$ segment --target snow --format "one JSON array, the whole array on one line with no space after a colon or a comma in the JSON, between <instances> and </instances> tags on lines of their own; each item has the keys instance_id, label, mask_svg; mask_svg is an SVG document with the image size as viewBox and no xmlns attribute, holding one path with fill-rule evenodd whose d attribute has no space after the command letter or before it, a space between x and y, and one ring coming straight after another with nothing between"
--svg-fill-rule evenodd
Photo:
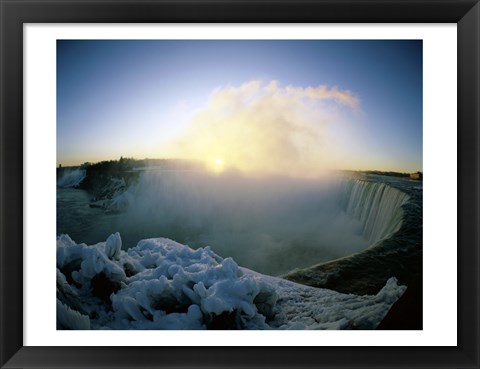
<instances>
[{"instance_id":1,"label":"snow","mask_svg":"<svg viewBox=\"0 0 480 369\"><path fill-rule=\"evenodd\" d=\"M117 233L110 235L107 239L105 243L105 252L108 258L111 259L119 260L120 259L122 242L121 239L120 235L117 231Z\"/></svg>"},{"instance_id":2,"label":"snow","mask_svg":"<svg viewBox=\"0 0 480 369\"><path fill-rule=\"evenodd\" d=\"M77 311L72 309L68 306L64 304L57 298L57 329L65 329L86 330L90 330L90 320L88 316L83 315Z\"/></svg>"},{"instance_id":3,"label":"snow","mask_svg":"<svg viewBox=\"0 0 480 369\"><path fill-rule=\"evenodd\" d=\"M57 236L57 326L65 329L375 329L393 304L405 291L406 287L398 286L395 278L391 278L376 296L360 296L310 287L255 272L238 266L232 258L221 258L208 247L195 250L171 240L163 238L143 240L127 251L121 250L122 241L119 233L114 233L104 242L93 245L77 244L67 235Z\"/></svg>"},{"instance_id":4,"label":"snow","mask_svg":"<svg viewBox=\"0 0 480 369\"><path fill-rule=\"evenodd\" d=\"M116 212L125 212L131 204L133 201L133 196L131 192L127 190L123 192L118 191L107 205L106 207L107 211Z\"/></svg>"},{"instance_id":5,"label":"snow","mask_svg":"<svg viewBox=\"0 0 480 369\"><path fill-rule=\"evenodd\" d=\"M57 186L63 188L67 188L78 187L83 180L86 176L86 170L84 169L65 169L61 177L57 179Z\"/></svg>"}]
</instances>

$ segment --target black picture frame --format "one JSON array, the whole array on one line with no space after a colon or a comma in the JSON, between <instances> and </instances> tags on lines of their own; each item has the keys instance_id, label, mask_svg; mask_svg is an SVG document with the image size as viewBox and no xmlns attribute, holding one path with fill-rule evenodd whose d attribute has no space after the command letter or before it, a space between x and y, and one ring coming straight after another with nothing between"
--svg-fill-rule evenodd
<instances>
[{"instance_id":1,"label":"black picture frame","mask_svg":"<svg viewBox=\"0 0 480 369\"><path fill-rule=\"evenodd\" d=\"M480 6L478 0L264 0L257 1L225 0L95 0L0 0L1 29L0 144L0 360L1 368L253 368L479 368L479 202L479 187L480 59ZM37 347L23 346L23 205L23 23L142 23L146 22L222 23L457 23L458 51L458 98L457 102L458 114L458 276L458 345L454 347ZM455 175L448 170L445 175Z\"/></svg>"}]
</instances>

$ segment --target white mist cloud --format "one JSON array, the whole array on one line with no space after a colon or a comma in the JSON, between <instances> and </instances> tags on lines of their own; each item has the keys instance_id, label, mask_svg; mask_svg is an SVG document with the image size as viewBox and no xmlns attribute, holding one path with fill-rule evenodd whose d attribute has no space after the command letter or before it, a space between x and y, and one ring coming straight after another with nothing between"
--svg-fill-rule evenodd
<instances>
[{"instance_id":1,"label":"white mist cloud","mask_svg":"<svg viewBox=\"0 0 480 369\"><path fill-rule=\"evenodd\" d=\"M360 100L349 91L323 86L312 87L282 86L275 80L266 84L260 81L251 81L238 86L219 87L213 91L206 107L195 115L183 135L172 143L168 150L171 156L200 160L204 160L214 168L216 163L222 162L222 169L230 167L246 172L277 173L306 176L318 174L321 169L328 169L335 165L335 148L328 129L328 124L340 124L343 109L356 110Z\"/></svg>"},{"instance_id":2,"label":"white mist cloud","mask_svg":"<svg viewBox=\"0 0 480 369\"><path fill-rule=\"evenodd\" d=\"M368 245L362 234L362 227L359 221L351 218L345 213L341 205L343 187L339 185L338 179L307 179L279 177L254 177L237 173L223 173L219 175L200 171L152 171L143 172L138 183L129 189L132 199L127 212L119 221L118 228L122 234L134 235L136 240L153 237L167 237L195 248L208 245L217 253L224 257L230 256L241 265L264 273L277 275L296 268L306 267L360 251ZM134 246L135 242L131 244L123 243L128 246Z\"/></svg>"}]
</instances>

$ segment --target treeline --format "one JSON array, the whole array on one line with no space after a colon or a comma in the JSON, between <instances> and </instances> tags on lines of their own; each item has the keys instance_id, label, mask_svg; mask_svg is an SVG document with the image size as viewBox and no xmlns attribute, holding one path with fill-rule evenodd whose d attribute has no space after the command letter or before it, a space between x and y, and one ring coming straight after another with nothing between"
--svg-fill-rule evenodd
<instances>
[{"instance_id":1,"label":"treeline","mask_svg":"<svg viewBox=\"0 0 480 369\"><path fill-rule=\"evenodd\" d=\"M405 178L422 179L424 173L420 172L410 173L405 173L389 171L377 171L373 170L375 171L365 171L365 173L370 174L381 175L388 176Z\"/></svg>"},{"instance_id":2,"label":"treeline","mask_svg":"<svg viewBox=\"0 0 480 369\"><path fill-rule=\"evenodd\" d=\"M127 186L135 182L139 178L139 173L134 170L140 163L140 161L133 159L120 157L120 160L101 161L97 163L91 163L87 162L81 165L81 168L86 169L86 177L79 186L82 188L94 192L96 192L110 182L112 178L115 179L124 180Z\"/></svg>"},{"instance_id":3,"label":"treeline","mask_svg":"<svg viewBox=\"0 0 480 369\"><path fill-rule=\"evenodd\" d=\"M90 191L96 197L104 197L105 188L109 186L112 180L123 180L126 188L138 180L141 171L150 168L157 168L167 170L188 170L198 168L199 163L192 161L177 159L136 159L122 157L118 160L103 161L95 163L86 162L79 167L86 170L86 177L80 185L80 188Z\"/></svg>"}]
</instances>

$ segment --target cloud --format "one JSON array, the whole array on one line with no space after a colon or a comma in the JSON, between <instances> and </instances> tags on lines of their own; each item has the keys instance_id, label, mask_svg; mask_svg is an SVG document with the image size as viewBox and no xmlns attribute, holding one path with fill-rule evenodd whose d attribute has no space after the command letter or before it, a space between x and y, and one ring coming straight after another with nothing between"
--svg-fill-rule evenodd
<instances>
[{"instance_id":1,"label":"cloud","mask_svg":"<svg viewBox=\"0 0 480 369\"><path fill-rule=\"evenodd\" d=\"M185 133L171 144L169 150L172 156L201 160L214 166L221 160L225 167L231 167L245 172L274 173L308 176L317 174L320 169L329 169L332 165L332 142L327 126L333 122L337 123L344 109L355 110L359 104L359 99L349 91L324 86L312 87L280 86L276 80L266 83L255 80L236 86L219 87L213 91L205 108L194 116Z\"/></svg>"},{"instance_id":2,"label":"cloud","mask_svg":"<svg viewBox=\"0 0 480 369\"><path fill-rule=\"evenodd\" d=\"M338 103L346 105L352 108L357 108L359 102L358 98L349 91L348 90L344 91L340 90L336 87L330 88L330 90L327 86L309 87L305 88L299 87L287 86L286 89L287 93L293 96L300 98L309 98L315 100L326 100L330 99L334 100Z\"/></svg>"}]
</instances>

